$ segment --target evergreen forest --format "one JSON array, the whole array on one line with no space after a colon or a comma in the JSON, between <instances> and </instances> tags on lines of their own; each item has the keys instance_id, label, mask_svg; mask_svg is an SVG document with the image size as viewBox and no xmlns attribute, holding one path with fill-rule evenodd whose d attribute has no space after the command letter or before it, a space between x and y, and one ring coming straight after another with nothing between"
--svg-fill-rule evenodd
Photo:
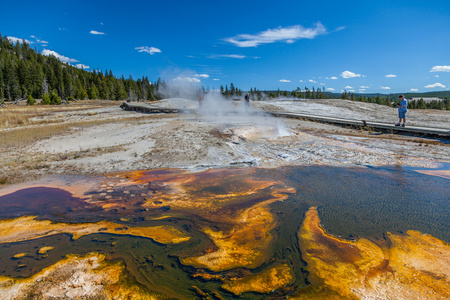
<instances>
[{"instance_id":1,"label":"evergreen forest","mask_svg":"<svg viewBox=\"0 0 450 300\"><path fill-rule=\"evenodd\" d=\"M155 100L159 97L157 93L160 82L152 83L145 77L135 80L131 76L127 78L114 76L111 70L103 72L99 70L88 71L80 69L67 63L62 62L54 56L46 56L31 48L29 44L17 42L15 45L0 33L0 102L11 100L28 99L29 103L36 99L43 99L42 104L58 104L63 100L89 99L134 100L138 99L149 100Z\"/></svg>"}]
</instances>

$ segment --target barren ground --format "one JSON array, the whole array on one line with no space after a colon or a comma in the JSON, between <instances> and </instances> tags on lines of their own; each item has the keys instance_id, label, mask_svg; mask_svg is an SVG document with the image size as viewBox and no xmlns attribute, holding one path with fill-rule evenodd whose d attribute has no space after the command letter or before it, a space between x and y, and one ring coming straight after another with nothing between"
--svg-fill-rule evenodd
<instances>
[{"instance_id":1,"label":"barren ground","mask_svg":"<svg viewBox=\"0 0 450 300\"><path fill-rule=\"evenodd\" d=\"M165 168L187 168L194 171L213 167L220 168L257 166L262 167L274 167L288 165L324 165L343 166L386 165L436 167L439 161L450 161L449 141L409 136L377 133L294 119L282 119L264 115L263 111L290 111L363 120L374 120L394 124L397 120L397 113L393 108L372 104L341 100L312 100L302 101L278 100L253 102L250 113L230 113L219 115L199 111L188 114L146 114L124 111L119 106L121 102L103 101L82 101L55 109L36 107L31 111L27 107L8 106L0 110L0 121L8 114L22 113L24 120L0 122L0 180L1 185L23 182L49 175L72 174L93 175L126 170ZM407 117L408 124L432 127L450 128L450 112L433 110L409 110ZM168 99L152 104L164 107L185 107L197 109L198 104L193 101L178 99ZM235 107L242 107L237 101Z\"/></svg>"}]
</instances>

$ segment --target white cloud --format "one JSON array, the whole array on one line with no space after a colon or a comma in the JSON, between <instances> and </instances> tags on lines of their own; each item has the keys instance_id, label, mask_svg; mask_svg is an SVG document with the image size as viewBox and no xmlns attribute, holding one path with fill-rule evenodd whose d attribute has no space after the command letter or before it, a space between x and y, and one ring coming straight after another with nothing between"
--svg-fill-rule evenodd
<instances>
[{"instance_id":1,"label":"white cloud","mask_svg":"<svg viewBox=\"0 0 450 300\"><path fill-rule=\"evenodd\" d=\"M191 82L196 83L200 83L200 80L198 78L192 77L183 77L179 76L181 77L177 77L173 80L176 81Z\"/></svg>"},{"instance_id":2,"label":"white cloud","mask_svg":"<svg viewBox=\"0 0 450 300\"><path fill-rule=\"evenodd\" d=\"M84 69L82 70L86 69L89 69L90 67L86 65L82 64L77 64L74 66L80 69Z\"/></svg>"},{"instance_id":3,"label":"white cloud","mask_svg":"<svg viewBox=\"0 0 450 300\"><path fill-rule=\"evenodd\" d=\"M251 34L240 34L234 37L226 38L225 41L230 43L238 47L256 47L262 44L265 44L279 42L293 43L299 39L312 39L319 35L327 33L326 29L319 21L314 27L310 28L305 28L301 25L297 25L288 27L280 27L273 29L269 29L253 35Z\"/></svg>"},{"instance_id":4,"label":"white cloud","mask_svg":"<svg viewBox=\"0 0 450 300\"><path fill-rule=\"evenodd\" d=\"M71 63L78 62L78 60L66 57L57 53L57 52L51 50L45 49L42 51L42 55L50 56L51 55L55 56L58 59L63 62L67 62Z\"/></svg>"},{"instance_id":5,"label":"white cloud","mask_svg":"<svg viewBox=\"0 0 450 300\"><path fill-rule=\"evenodd\" d=\"M419 90L415 88L412 88L408 91L414 92L418 92Z\"/></svg>"},{"instance_id":6,"label":"white cloud","mask_svg":"<svg viewBox=\"0 0 450 300\"><path fill-rule=\"evenodd\" d=\"M219 79L215 78L211 80L217 81L221 80Z\"/></svg>"},{"instance_id":7,"label":"white cloud","mask_svg":"<svg viewBox=\"0 0 450 300\"><path fill-rule=\"evenodd\" d=\"M363 76L361 74L357 74L350 71L345 71L341 73L340 76L344 78L352 78L359 77Z\"/></svg>"},{"instance_id":8,"label":"white cloud","mask_svg":"<svg viewBox=\"0 0 450 300\"><path fill-rule=\"evenodd\" d=\"M284 79L280 79L279 82L282 82L287 83L292 82L290 80Z\"/></svg>"},{"instance_id":9,"label":"white cloud","mask_svg":"<svg viewBox=\"0 0 450 300\"><path fill-rule=\"evenodd\" d=\"M386 90L390 90L390 87L384 86L380 86L380 88Z\"/></svg>"},{"instance_id":10,"label":"white cloud","mask_svg":"<svg viewBox=\"0 0 450 300\"><path fill-rule=\"evenodd\" d=\"M368 89L370 87L368 86L360 86L361 89Z\"/></svg>"},{"instance_id":11,"label":"white cloud","mask_svg":"<svg viewBox=\"0 0 450 300\"><path fill-rule=\"evenodd\" d=\"M319 85L325 85L325 83L319 83Z\"/></svg>"},{"instance_id":12,"label":"white cloud","mask_svg":"<svg viewBox=\"0 0 450 300\"><path fill-rule=\"evenodd\" d=\"M317 81L310 79L309 78L308 82L315 83L317 83Z\"/></svg>"},{"instance_id":13,"label":"white cloud","mask_svg":"<svg viewBox=\"0 0 450 300\"><path fill-rule=\"evenodd\" d=\"M303 80L299 80L299 82L305 82Z\"/></svg>"},{"instance_id":14,"label":"white cloud","mask_svg":"<svg viewBox=\"0 0 450 300\"><path fill-rule=\"evenodd\" d=\"M209 75L207 74L196 74L195 77L200 78L209 78Z\"/></svg>"},{"instance_id":15,"label":"white cloud","mask_svg":"<svg viewBox=\"0 0 450 300\"><path fill-rule=\"evenodd\" d=\"M340 31L346 28L345 26L340 26L342 27L338 27L335 31L334 29L335 32Z\"/></svg>"},{"instance_id":16,"label":"white cloud","mask_svg":"<svg viewBox=\"0 0 450 300\"><path fill-rule=\"evenodd\" d=\"M335 91L335 89L333 88L328 88L325 90L330 91Z\"/></svg>"},{"instance_id":17,"label":"white cloud","mask_svg":"<svg viewBox=\"0 0 450 300\"><path fill-rule=\"evenodd\" d=\"M333 76L329 79L336 80L339 78L335 76Z\"/></svg>"},{"instance_id":18,"label":"white cloud","mask_svg":"<svg viewBox=\"0 0 450 300\"><path fill-rule=\"evenodd\" d=\"M66 29L67 28L63 28L59 27L58 30L61 31L65 31Z\"/></svg>"},{"instance_id":19,"label":"white cloud","mask_svg":"<svg viewBox=\"0 0 450 300\"><path fill-rule=\"evenodd\" d=\"M446 86L440 83L436 83L434 84L426 85L425 88L437 88L435 87L441 88L445 88Z\"/></svg>"},{"instance_id":20,"label":"white cloud","mask_svg":"<svg viewBox=\"0 0 450 300\"><path fill-rule=\"evenodd\" d=\"M354 88L350 86L346 86L345 89L352 89Z\"/></svg>"},{"instance_id":21,"label":"white cloud","mask_svg":"<svg viewBox=\"0 0 450 300\"><path fill-rule=\"evenodd\" d=\"M434 77L439 78L439 75L435 75Z\"/></svg>"},{"instance_id":22,"label":"white cloud","mask_svg":"<svg viewBox=\"0 0 450 300\"><path fill-rule=\"evenodd\" d=\"M357 91L361 92L365 92L367 90L365 89L360 89Z\"/></svg>"},{"instance_id":23,"label":"white cloud","mask_svg":"<svg viewBox=\"0 0 450 300\"><path fill-rule=\"evenodd\" d=\"M45 44L48 44L48 41L45 41L40 39L33 35L30 36L30 37L35 39L36 41L36 43L43 44L43 46L48 46Z\"/></svg>"},{"instance_id":24,"label":"white cloud","mask_svg":"<svg viewBox=\"0 0 450 300\"><path fill-rule=\"evenodd\" d=\"M355 90L351 89L352 90L348 90L348 92L355 92Z\"/></svg>"},{"instance_id":25,"label":"white cloud","mask_svg":"<svg viewBox=\"0 0 450 300\"><path fill-rule=\"evenodd\" d=\"M90 34L97 35L107 35L103 32L95 31L96 30L92 30L91 29Z\"/></svg>"},{"instance_id":26,"label":"white cloud","mask_svg":"<svg viewBox=\"0 0 450 300\"><path fill-rule=\"evenodd\" d=\"M143 46L139 47L135 47L135 50L138 50L138 52L146 52L152 55L156 53L161 53L161 50L157 48L153 47Z\"/></svg>"},{"instance_id":27,"label":"white cloud","mask_svg":"<svg viewBox=\"0 0 450 300\"><path fill-rule=\"evenodd\" d=\"M225 54L221 55L213 55L209 57L212 58L230 58L243 59L247 57L245 55L233 54Z\"/></svg>"},{"instance_id":28,"label":"white cloud","mask_svg":"<svg viewBox=\"0 0 450 300\"><path fill-rule=\"evenodd\" d=\"M30 40L15 37L9 36L7 38L11 43L16 44L18 42L22 44L25 42L28 44L32 44L34 42L28 41Z\"/></svg>"},{"instance_id":29,"label":"white cloud","mask_svg":"<svg viewBox=\"0 0 450 300\"><path fill-rule=\"evenodd\" d=\"M433 68L429 71L431 72L450 72L450 65L447 65L443 66L437 66L431 67Z\"/></svg>"},{"instance_id":30,"label":"white cloud","mask_svg":"<svg viewBox=\"0 0 450 300\"><path fill-rule=\"evenodd\" d=\"M393 74L389 74L384 76L387 78L394 78L398 76Z\"/></svg>"}]
</instances>

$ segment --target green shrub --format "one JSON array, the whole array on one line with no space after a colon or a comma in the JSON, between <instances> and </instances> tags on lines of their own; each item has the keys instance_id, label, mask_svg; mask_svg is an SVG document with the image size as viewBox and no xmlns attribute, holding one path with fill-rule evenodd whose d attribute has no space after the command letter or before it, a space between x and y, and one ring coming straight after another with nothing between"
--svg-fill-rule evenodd
<instances>
[{"instance_id":1,"label":"green shrub","mask_svg":"<svg viewBox=\"0 0 450 300\"><path fill-rule=\"evenodd\" d=\"M28 95L27 100L27 105L34 105L36 102L36 100L30 95Z\"/></svg>"},{"instance_id":2,"label":"green shrub","mask_svg":"<svg viewBox=\"0 0 450 300\"><path fill-rule=\"evenodd\" d=\"M56 93L52 92L50 96L50 103L52 104L59 105L61 104L61 100L59 96Z\"/></svg>"},{"instance_id":3,"label":"green shrub","mask_svg":"<svg viewBox=\"0 0 450 300\"><path fill-rule=\"evenodd\" d=\"M50 98L48 94L46 92L43 96L41 103L43 105L47 105L51 104Z\"/></svg>"}]
</instances>

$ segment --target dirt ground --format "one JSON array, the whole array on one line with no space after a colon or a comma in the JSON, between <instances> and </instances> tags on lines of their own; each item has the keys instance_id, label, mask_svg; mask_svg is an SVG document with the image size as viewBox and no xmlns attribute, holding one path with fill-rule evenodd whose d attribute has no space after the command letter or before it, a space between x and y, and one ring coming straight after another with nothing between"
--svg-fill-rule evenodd
<instances>
[{"instance_id":1,"label":"dirt ground","mask_svg":"<svg viewBox=\"0 0 450 300\"><path fill-rule=\"evenodd\" d=\"M0 187L52 175L72 174L93 175L129 170L164 168L184 168L194 171L212 168L247 167L275 167L289 165L322 165L345 166L389 165L427 167L437 167L441 161L450 162L450 150L448 140L389 134L346 128L309 121L277 118L264 113L264 111L290 111L363 120L373 120L394 124L397 120L397 112L392 108L374 104L340 100L309 100L303 101L281 100L253 102L248 110L244 109L243 103L236 102L231 105L236 108L222 113L205 109L198 109L198 102L181 99L165 99L151 105L166 107L191 108L193 112L176 114L147 114L121 110L119 102L106 101L90 102L83 106L80 101L75 107L72 103L63 109L41 111L38 107L32 116L16 125L9 123L0 127L0 158L2 162L0 169ZM406 124L433 127L450 128L450 112L433 110L409 110ZM12 105L0 110L0 119L6 112L16 109Z\"/></svg>"}]
</instances>

